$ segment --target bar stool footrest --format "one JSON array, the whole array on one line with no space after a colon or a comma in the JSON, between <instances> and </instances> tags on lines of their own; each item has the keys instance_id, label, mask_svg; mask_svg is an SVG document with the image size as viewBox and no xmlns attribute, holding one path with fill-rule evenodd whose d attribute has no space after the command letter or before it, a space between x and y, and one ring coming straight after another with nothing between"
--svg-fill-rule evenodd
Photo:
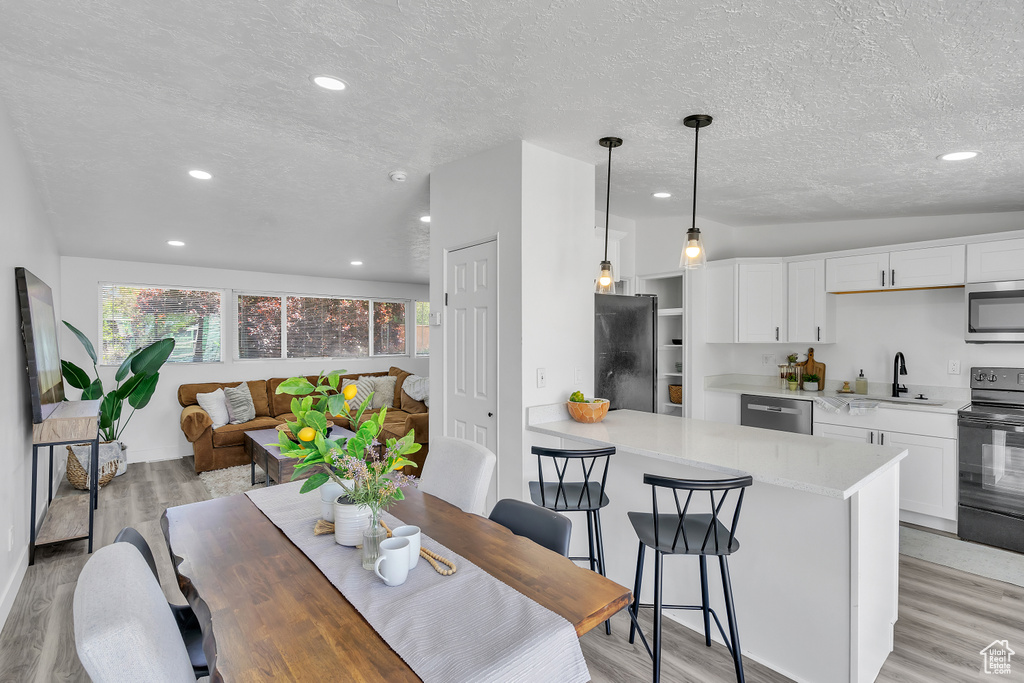
<instances>
[{"instance_id":1,"label":"bar stool footrest","mask_svg":"<svg viewBox=\"0 0 1024 683\"><path fill-rule=\"evenodd\" d=\"M654 603L636 603L634 607L626 610L634 624L649 655L653 659L653 653L647 642L643 632L634 613L634 609L645 608L654 609ZM735 660L736 655L729 639L726 635L719 619L715 611L709 607L708 611L714 619L716 625L721 635L726 648ZM691 611L703 611L702 605L673 605L663 604L662 609L690 610Z\"/></svg>"}]
</instances>

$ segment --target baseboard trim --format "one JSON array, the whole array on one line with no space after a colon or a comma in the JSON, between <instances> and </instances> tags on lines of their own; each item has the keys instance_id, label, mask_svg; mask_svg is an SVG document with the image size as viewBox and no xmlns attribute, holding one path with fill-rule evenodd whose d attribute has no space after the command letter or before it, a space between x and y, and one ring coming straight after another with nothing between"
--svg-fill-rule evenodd
<instances>
[{"instance_id":1,"label":"baseboard trim","mask_svg":"<svg viewBox=\"0 0 1024 683\"><path fill-rule=\"evenodd\" d=\"M1 632L9 616L12 609L19 590L27 571L28 565L28 547L26 546L23 550L16 563L16 568L7 584L0 595L0 630Z\"/></svg>"}]
</instances>

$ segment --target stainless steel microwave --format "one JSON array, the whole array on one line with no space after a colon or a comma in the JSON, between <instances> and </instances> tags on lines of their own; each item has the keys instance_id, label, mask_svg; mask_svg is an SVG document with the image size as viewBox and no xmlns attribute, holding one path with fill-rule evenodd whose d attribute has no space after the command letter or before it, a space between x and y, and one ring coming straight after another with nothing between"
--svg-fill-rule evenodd
<instances>
[{"instance_id":1,"label":"stainless steel microwave","mask_svg":"<svg viewBox=\"0 0 1024 683\"><path fill-rule=\"evenodd\" d=\"M966 319L965 340L970 343L1024 343L1024 280L1013 281L967 284L965 288L966 302Z\"/></svg>"}]
</instances>

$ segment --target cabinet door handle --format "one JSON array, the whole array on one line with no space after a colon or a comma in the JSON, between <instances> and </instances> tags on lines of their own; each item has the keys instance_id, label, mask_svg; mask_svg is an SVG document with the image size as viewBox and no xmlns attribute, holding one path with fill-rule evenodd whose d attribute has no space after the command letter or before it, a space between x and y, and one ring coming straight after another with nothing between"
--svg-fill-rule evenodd
<instances>
[{"instance_id":1,"label":"cabinet door handle","mask_svg":"<svg viewBox=\"0 0 1024 683\"><path fill-rule=\"evenodd\" d=\"M886 274L884 270L882 270L881 273L881 286L885 288L886 280Z\"/></svg>"},{"instance_id":2,"label":"cabinet door handle","mask_svg":"<svg viewBox=\"0 0 1024 683\"><path fill-rule=\"evenodd\" d=\"M880 441L880 445L884 445L884 433L879 432Z\"/></svg>"},{"instance_id":3,"label":"cabinet door handle","mask_svg":"<svg viewBox=\"0 0 1024 683\"><path fill-rule=\"evenodd\" d=\"M817 328L817 341L821 342L821 329L819 325Z\"/></svg>"},{"instance_id":4,"label":"cabinet door handle","mask_svg":"<svg viewBox=\"0 0 1024 683\"><path fill-rule=\"evenodd\" d=\"M869 443L872 444L873 444L874 440L874 432L872 431L873 432L869 432Z\"/></svg>"},{"instance_id":5,"label":"cabinet door handle","mask_svg":"<svg viewBox=\"0 0 1024 683\"><path fill-rule=\"evenodd\" d=\"M890 273L890 286L895 286L895 270L891 268Z\"/></svg>"},{"instance_id":6,"label":"cabinet door handle","mask_svg":"<svg viewBox=\"0 0 1024 683\"><path fill-rule=\"evenodd\" d=\"M780 328L776 326L775 331L775 340L779 342L780 336Z\"/></svg>"}]
</instances>

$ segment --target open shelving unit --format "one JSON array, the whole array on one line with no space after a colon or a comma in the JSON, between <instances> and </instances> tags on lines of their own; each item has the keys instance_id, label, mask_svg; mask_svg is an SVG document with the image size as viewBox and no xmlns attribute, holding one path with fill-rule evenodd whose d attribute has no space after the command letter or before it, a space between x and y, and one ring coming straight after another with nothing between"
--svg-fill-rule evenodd
<instances>
[{"instance_id":1,"label":"open shelving unit","mask_svg":"<svg viewBox=\"0 0 1024 683\"><path fill-rule=\"evenodd\" d=\"M685 271L655 275L637 278L637 293L658 295L658 330L657 389L656 410L660 413L680 416L684 415L684 405L669 402L669 384L678 384L684 386L684 403L685 405L686 335L686 283ZM674 338L683 340L682 344L671 343Z\"/></svg>"}]
</instances>

